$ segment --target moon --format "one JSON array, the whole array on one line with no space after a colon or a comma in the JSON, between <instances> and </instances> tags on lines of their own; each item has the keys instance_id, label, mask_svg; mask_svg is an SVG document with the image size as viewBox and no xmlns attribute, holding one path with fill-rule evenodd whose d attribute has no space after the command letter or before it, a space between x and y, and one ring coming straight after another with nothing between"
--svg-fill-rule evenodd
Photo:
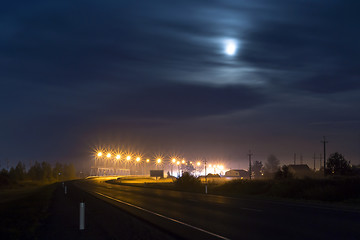
<instances>
[{"instance_id":1,"label":"moon","mask_svg":"<svg viewBox=\"0 0 360 240\"><path fill-rule=\"evenodd\" d=\"M227 40L225 43L225 48L224 50L226 55L233 56L236 54L238 46L237 47L237 42L234 40Z\"/></svg>"}]
</instances>

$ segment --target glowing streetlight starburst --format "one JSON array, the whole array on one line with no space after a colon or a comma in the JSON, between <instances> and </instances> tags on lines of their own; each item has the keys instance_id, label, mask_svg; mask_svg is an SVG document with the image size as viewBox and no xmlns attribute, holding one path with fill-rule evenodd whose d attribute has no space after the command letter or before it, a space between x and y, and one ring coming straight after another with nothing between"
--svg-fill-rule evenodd
<instances>
[{"instance_id":1,"label":"glowing streetlight starburst","mask_svg":"<svg viewBox=\"0 0 360 240\"><path fill-rule=\"evenodd\" d=\"M111 157L111 153L108 153L107 156L107 158L110 158Z\"/></svg>"},{"instance_id":2,"label":"glowing streetlight starburst","mask_svg":"<svg viewBox=\"0 0 360 240\"><path fill-rule=\"evenodd\" d=\"M102 155L102 152L98 152L97 155L99 157L103 156Z\"/></svg>"}]
</instances>

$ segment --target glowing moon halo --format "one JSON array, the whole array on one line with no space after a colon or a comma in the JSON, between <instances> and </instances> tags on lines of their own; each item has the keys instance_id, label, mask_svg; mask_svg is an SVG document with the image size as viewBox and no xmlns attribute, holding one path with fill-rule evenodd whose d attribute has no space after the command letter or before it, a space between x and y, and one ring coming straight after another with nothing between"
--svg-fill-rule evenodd
<instances>
[{"instance_id":1,"label":"glowing moon halo","mask_svg":"<svg viewBox=\"0 0 360 240\"><path fill-rule=\"evenodd\" d=\"M230 40L226 41L225 45L225 49L224 49L226 54L230 56L232 56L236 54L237 48L237 43L233 40Z\"/></svg>"}]
</instances>

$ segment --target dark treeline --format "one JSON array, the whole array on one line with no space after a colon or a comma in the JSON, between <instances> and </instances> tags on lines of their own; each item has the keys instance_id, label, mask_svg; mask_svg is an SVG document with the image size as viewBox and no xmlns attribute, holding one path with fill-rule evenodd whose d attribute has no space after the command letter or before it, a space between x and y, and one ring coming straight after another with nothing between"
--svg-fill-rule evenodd
<instances>
[{"instance_id":1,"label":"dark treeline","mask_svg":"<svg viewBox=\"0 0 360 240\"><path fill-rule=\"evenodd\" d=\"M9 171L3 168L0 172L0 186L4 186L16 183L23 181L29 181L50 182L70 180L76 178L76 172L75 167L71 164L66 164L56 163L53 168L50 163L44 162L35 162L35 164L30 167L27 172L25 166L22 162L19 162L14 169L12 166Z\"/></svg>"}]
</instances>

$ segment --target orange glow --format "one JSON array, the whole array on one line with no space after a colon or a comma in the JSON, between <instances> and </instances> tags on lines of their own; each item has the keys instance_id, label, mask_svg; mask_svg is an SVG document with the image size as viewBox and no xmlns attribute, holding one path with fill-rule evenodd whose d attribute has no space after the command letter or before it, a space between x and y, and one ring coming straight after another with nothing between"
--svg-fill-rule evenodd
<instances>
[{"instance_id":1,"label":"orange glow","mask_svg":"<svg viewBox=\"0 0 360 240\"><path fill-rule=\"evenodd\" d=\"M175 157L174 159L173 157L172 162L175 163L176 161Z\"/></svg>"},{"instance_id":2,"label":"orange glow","mask_svg":"<svg viewBox=\"0 0 360 240\"><path fill-rule=\"evenodd\" d=\"M150 159L146 159L146 162L149 163L150 161Z\"/></svg>"},{"instance_id":3,"label":"orange glow","mask_svg":"<svg viewBox=\"0 0 360 240\"><path fill-rule=\"evenodd\" d=\"M159 158L158 160L157 158L157 163L160 164L162 160Z\"/></svg>"},{"instance_id":4,"label":"orange glow","mask_svg":"<svg viewBox=\"0 0 360 240\"><path fill-rule=\"evenodd\" d=\"M180 161L177 161L177 165L180 165Z\"/></svg>"},{"instance_id":5,"label":"orange glow","mask_svg":"<svg viewBox=\"0 0 360 240\"><path fill-rule=\"evenodd\" d=\"M126 159L126 160L130 161L128 160L131 160L131 156L127 156Z\"/></svg>"},{"instance_id":6,"label":"orange glow","mask_svg":"<svg viewBox=\"0 0 360 240\"><path fill-rule=\"evenodd\" d=\"M111 153L108 153L107 156L107 158L110 158L111 157Z\"/></svg>"},{"instance_id":7,"label":"orange glow","mask_svg":"<svg viewBox=\"0 0 360 240\"><path fill-rule=\"evenodd\" d=\"M182 160L182 164L186 163L185 162L185 160Z\"/></svg>"},{"instance_id":8,"label":"orange glow","mask_svg":"<svg viewBox=\"0 0 360 240\"><path fill-rule=\"evenodd\" d=\"M137 157L136 160L138 163L140 161L140 157Z\"/></svg>"},{"instance_id":9,"label":"orange glow","mask_svg":"<svg viewBox=\"0 0 360 240\"><path fill-rule=\"evenodd\" d=\"M118 159L120 159L120 155L116 155L116 159L120 160Z\"/></svg>"},{"instance_id":10,"label":"orange glow","mask_svg":"<svg viewBox=\"0 0 360 240\"><path fill-rule=\"evenodd\" d=\"M198 160L197 165L198 166L202 165L201 164Z\"/></svg>"},{"instance_id":11,"label":"orange glow","mask_svg":"<svg viewBox=\"0 0 360 240\"><path fill-rule=\"evenodd\" d=\"M97 156L100 157L102 156L102 152L98 152Z\"/></svg>"}]
</instances>

